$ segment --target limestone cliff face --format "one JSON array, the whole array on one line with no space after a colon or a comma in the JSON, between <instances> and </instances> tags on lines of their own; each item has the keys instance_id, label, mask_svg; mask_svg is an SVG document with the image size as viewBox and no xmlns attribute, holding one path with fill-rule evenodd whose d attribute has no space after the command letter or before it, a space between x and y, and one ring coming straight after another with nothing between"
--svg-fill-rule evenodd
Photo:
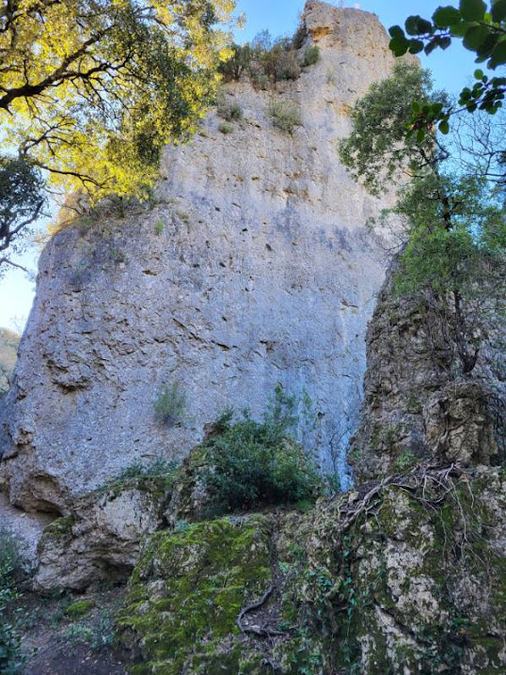
<instances>
[{"instance_id":1,"label":"limestone cliff face","mask_svg":"<svg viewBox=\"0 0 506 675\"><path fill-rule=\"evenodd\" d=\"M321 62L304 70L299 80L279 83L270 91L258 91L245 81L225 87L226 101L240 105L244 116L227 135L218 130L223 120L212 112L191 144L166 149L154 207L62 231L48 245L41 258L36 299L22 344L14 381L1 422L1 453L11 502L29 509L65 511L72 497L95 488L130 464L183 455L202 438L204 428L227 406L248 407L255 416L264 411L277 383L301 399L308 393L317 424L304 439L319 450L321 464L328 466L358 414L365 363L365 332L386 267L383 239L366 228L368 218L390 203L390 196L376 201L352 181L338 161L336 142L349 131L348 109L372 82L388 75L393 65L386 33L374 15L351 9L337 9L320 2L307 2L304 18L308 44L315 41L321 50ZM176 387L187 403L172 424L161 424L153 407L163 387ZM275 128L268 110L272 100L289 102L299 109L302 124L290 135Z\"/></svg>"}]
</instances>

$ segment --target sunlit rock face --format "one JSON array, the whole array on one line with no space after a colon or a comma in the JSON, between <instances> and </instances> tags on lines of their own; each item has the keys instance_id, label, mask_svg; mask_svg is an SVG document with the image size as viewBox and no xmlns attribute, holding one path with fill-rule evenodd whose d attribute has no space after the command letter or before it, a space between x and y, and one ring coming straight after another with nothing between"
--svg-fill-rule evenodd
<instances>
[{"instance_id":1,"label":"sunlit rock face","mask_svg":"<svg viewBox=\"0 0 506 675\"><path fill-rule=\"evenodd\" d=\"M10 501L29 509L65 512L73 497L95 488L133 463L185 455L224 408L249 409L255 417L265 410L277 384L299 399L300 435L325 470L340 469L344 482L341 450L357 421L365 365L365 332L387 264L383 234L367 229L367 220L392 203L389 194L376 201L351 179L337 158L337 141L350 130L349 108L371 83L388 75L394 64L384 29L374 15L351 9L339 9L320 2L308 2L303 19L306 29L305 45L318 44L322 58L294 81L281 82L267 91L255 90L248 80L225 86L225 101L239 105L244 116L226 134L219 130L224 120L212 111L191 143L166 149L154 207L108 215L63 231L50 242L41 258L36 299L22 344L14 381L1 418L0 444ZM301 121L291 135L276 128L268 109L272 101L289 102L299 110ZM185 405L167 425L155 416L155 402L164 385L184 396Z\"/></svg>"}]
</instances>

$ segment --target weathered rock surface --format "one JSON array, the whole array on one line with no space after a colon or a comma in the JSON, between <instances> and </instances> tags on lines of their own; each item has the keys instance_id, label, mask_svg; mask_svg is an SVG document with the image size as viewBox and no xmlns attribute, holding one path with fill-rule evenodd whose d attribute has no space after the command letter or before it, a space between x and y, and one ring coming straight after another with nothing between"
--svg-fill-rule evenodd
<instances>
[{"instance_id":1,"label":"weathered rock surface","mask_svg":"<svg viewBox=\"0 0 506 675\"><path fill-rule=\"evenodd\" d=\"M163 512L171 493L173 474L163 472L158 475L144 476L121 479L110 484L99 491L95 491L77 500L70 515L56 519L44 530L37 547L38 565L34 581L35 589L42 591L50 591L71 589L80 591L100 581L119 581L127 578L137 561L144 538L164 524Z\"/></svg>"},{"instance_id":2,"label":"weathered rock surface","mask_svg":"<svg viewBox=\"0 0 506 675\"><path fill-rule=\"evenodd\" d=\"M37 546L45 528L50 524L53 519L49 514L33 514L27 513L11 505L6 495L0 489L0 533L7 533L11 534L19 545L19 549L22 556L30 568L35 568L38 561L37 550Z\"/></svg>"},{"instance_id":3,"label":"weathered rock surface","mask_svg":"<svg viewBox=\"0 0 506 675\"><path fill-rule=\"evenodd\" d=\"M225 87L225 99L242 107L243 118L227 136L219 131L220 117L211 113L193 143L166 150L154 208L64 230L51 241L41 257L37 296L22 344L14 381L1 418L0 445L10 501L27 509L68 513L73 498L99 486L131 464L184 455L202 438L203 428L227 406L250 407L254 416L264 410L277 382L292 394L311 397L317 426L304 440L319 450L321 465L330 467L358 414L365 363L364 335L386 267L382 238L366 229L366 220L391 202L388 195L378 202L352 181L338 160L335 142L349 131L348 109L373 81L387 76L393 65L386 34L375 15L350 9L338 9L320 2L307 2L304 18L309 36L321 48L321 62L304 70L298 81L277 83L275 91L257 91L246 81ZM163 386L176 385L186 398L186 408L174 425L162 425L156 418L153 406ZM290 135L274 128L268 107L273 98L292 103L300 109L302 124Z\"/></svg>"},{"instance_id":4,"label":"weathered rock surface","mask_svg":"<svg viewBox=\"0 0 506 675\"><path fill-rule=\"evenodd\" d=\"M350 457L357 480L365 480L408 468L417 461L432 460L440 464L456 462L459 466L504 464L506 460L506 361L503 348L505 328L492 330L481 348L476 366L469 375L464 376L456 354L456 349L445 327L422 296L417 298L398 297L393 291L393 273L382 291L367 333L367 370L365 378L365 395L360 426L353 440Z\"/></svg>"},{"instance_id":5,"label":"weathered rock surface","mask_svg":"<svg viewBox=\"0 0 506 675\"><path fill-rule=\"evenodd\" d=\"M366 485L359 491L321 502L312 513L276 512L181 524L177 528L152 535L130 580L125 606L119 618L122 639L138 658L135 673L209 673L213 672L309 674L346 673L353 669L366 675L450 672L460 673L501 672L506 665L506 601L504 570L506 555L506 477L502 469L484 467L463 472L419 470L409 475Z\"/></svg>"},{"instance_id":6,"label":"weathered rock surface","mask_svg":"<svg viewBox=\"0 0 506 675\"><path fill-rule=\"evenodd\" d=\"M8 390L12 374L16 363L17 353L20 337L15 333L7 329L0 329L0 397Z\"/></svg>"}]
</instances>

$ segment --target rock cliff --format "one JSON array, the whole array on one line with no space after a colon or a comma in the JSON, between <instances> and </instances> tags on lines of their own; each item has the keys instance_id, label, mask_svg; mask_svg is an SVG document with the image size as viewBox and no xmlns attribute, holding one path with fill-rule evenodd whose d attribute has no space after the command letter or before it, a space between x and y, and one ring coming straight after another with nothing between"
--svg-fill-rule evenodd
<instances>
[{"instance_id":1,"label":"rock cliff","mask_svg":"<svg viewBox=\"0 0 506 675\"><path fill-rule=\"evenodd\" d=\"M504 356L504 327L490 329L479 353L476 365L471 373L464 376L458 360L456 347L429 296L401 297L394 292L394 269L379 297L377 306L367 332L367 366L364 403L359 428L351 443L350 458L358 482L400 471L404 471L421 461L454 463L461 467L477 464L502 466L506 460L506 360Z\"/></svg>"},{"instance_id":2,"label":"rock cliff","mask_svg":"<svg viewBox=\"0 0 506 675\"><path fill-rule=\"evenodd\" d=\"M393 65L386 34L375 15L351 9L338 9L321 2L307 2L303 19L304 46L317 43L322 58L293 81L279 82L273 89L258 90L245 80L224 87L224 105L240 107L243 118L225 127L217 112L212 112L191 144L167 148L162 162L162 177L150 208L127 209L124 214L97 212L56 235L41 257L36 299L21 346L13 386L6 399L0 426L3 472L11 502L26 509L67 513L74 498L98 487L132 463L181 457L202 438L204 429L225 407L250 408L254 416L264 411L277 383L301 401L311 399L312 422L303 440L314 449L324 470L338 463L344 479L342 450L357 420L365 362L364 333L386 270L385 241L366 228L367 219L392 202L389 194L377 201L351 180L338 160L335 142L349 131L348 109L373 81L387 76ZM273 101L295 109L300 121L291 134L274 126ZM155 405L162 395L178 395L178 409L160 419Z\"/></svg>"}]
</instances>

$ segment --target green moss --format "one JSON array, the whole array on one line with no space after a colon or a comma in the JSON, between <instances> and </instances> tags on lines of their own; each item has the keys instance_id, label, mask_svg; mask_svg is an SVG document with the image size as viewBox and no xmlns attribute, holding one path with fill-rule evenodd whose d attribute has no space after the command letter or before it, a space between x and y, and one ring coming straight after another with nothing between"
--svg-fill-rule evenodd
<instances>
[{"instance_id":1,"label":"green moss","mask_svg":"<svg viewBox=\"0 0 506 675\"><path fill-rule=\"evenodd\" d=\"M79 618L87 614L95 605L95 601L90 599L82 599L72 603L66 608L65 613L68 617L75 618Z\"/></svg>"},{"instance_id":2,"label":"green moss","mask_svg":"<svg viewBox=\"0 0 506 675\"><path fill-rule=\"evenodd\" d=\"M75 522L75 518L72 516L66 516L58 518L47 526L44 531L44 535L58 538L67 536L71 534L73 526Z\"/></svg>"},{"instance_id":3,"label":"green moss","mask_svg":"<svg viewBox=\"0 0 506 675\"><path fill-rule=\"evenodd\" d=\"M110 493L114 497L127 490L134 489L151 495L155 498L161 498L169 495L179 474L178 467L176 463L172 461L167 462L161 460L148 465L143 465L139 463L134 464L127 468L119 475L106 483L95 491L98 494Z\"/></svg>"},{"instance_id":4,"label":"green moss","mask_svg":"<svg viewBox=\"0 0 506 675\"><path fill-rule=\"evenodd\" d=\"M271 575L268 522L266 517L257 515L238 519L226 518L192 525L177 533L159 532L152 537L132 576L125 608L120 614L119 625L127 641L129 636L141 647L145 661L133 670L137 673L154 673L179 674L192 659L201 663L217 652L221 641L238 632L236 621L243 606L263 593L270 583ZM153 593L152 583L157 586Z\"/></svg>"}]
</instances>

